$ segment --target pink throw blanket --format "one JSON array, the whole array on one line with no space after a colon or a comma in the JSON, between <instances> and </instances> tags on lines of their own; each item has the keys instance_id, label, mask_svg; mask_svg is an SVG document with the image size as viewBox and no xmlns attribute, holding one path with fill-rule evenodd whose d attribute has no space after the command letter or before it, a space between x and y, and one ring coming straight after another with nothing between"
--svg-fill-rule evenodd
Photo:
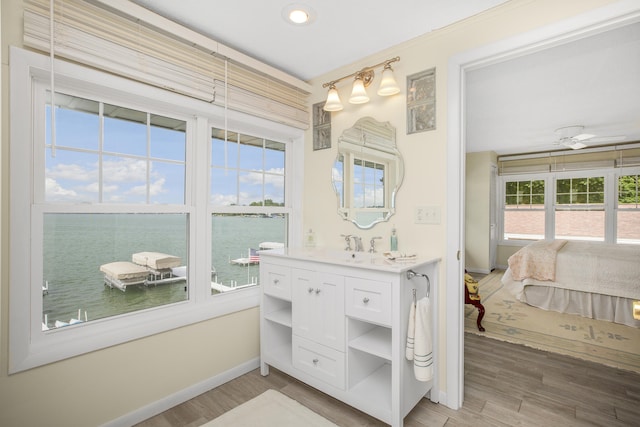
<instances>
[{"instance_id":1,"label":"pink throw blanket","mask_svg":"<svg viewBox=\"0 0 640 427\"><path fill-rule=\"evenodd\" d=\"M555 281L556 261L557 253L567 242L567 240L542 240L524 247L508 258L508 264L514 280L522 280L528 278L545 281Z\"/></svg>"}]
</instances>

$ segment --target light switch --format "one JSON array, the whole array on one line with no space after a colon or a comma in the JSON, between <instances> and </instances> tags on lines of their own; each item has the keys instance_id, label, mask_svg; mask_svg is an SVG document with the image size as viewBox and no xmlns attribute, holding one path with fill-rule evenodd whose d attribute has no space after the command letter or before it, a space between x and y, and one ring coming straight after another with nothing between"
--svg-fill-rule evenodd
<instances>
[{"instance_id":1,"label":"light switch","mask_svg":"<svg viewBox=\"0 0 640 427\"><path fill-rule=\"evenodd\" d=\"M441 214L439 206L416 206L415 209L415 224L439 224L441 220Z\"/></svg>"}]
</instances>

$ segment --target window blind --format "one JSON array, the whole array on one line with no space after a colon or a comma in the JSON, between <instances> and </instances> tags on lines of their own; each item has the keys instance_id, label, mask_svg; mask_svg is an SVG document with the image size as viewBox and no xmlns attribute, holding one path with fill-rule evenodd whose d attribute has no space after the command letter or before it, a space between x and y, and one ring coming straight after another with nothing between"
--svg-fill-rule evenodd
<instances>
[{"instance_id":1,"label":"window blind","mask_svg":"<svg viewBox=\"0 0 640 427\"><path fill-rule=\"evenodd\" d=\"M221 106L227 102L227 108L303 129L309 128L308 92L247 66L167 34L160 29L150 27L122 15L81 0L55 0L54 13L54 56L88 65L105 71ZM24 21L24 42L26 46L45 52L50 52L50 15L49 0L25 0ZM226 82L227 87L225 100L225 60L227 64Z\"/></svg>"},{"instance_id":2,"label":"window blind","mask_svg":"<svg viewBox=\"0 0 640 427\"><path fill-rule=\"evenodd\" d=\"M562 151L517 155L498 156L498 173L502 175L536 173L598 169L616 168L638 166L640 157L640 146L637 142L613 146L605 146L569 151Z\"/></svg>"}]
</instances>

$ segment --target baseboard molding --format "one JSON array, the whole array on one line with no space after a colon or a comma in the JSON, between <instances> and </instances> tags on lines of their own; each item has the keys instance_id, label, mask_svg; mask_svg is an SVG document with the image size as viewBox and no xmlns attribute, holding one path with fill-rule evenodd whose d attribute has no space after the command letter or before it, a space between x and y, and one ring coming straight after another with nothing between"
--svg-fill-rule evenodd
<instances>
[{"instance_id":1,"label":"baseboard molding","mask_svg":"<svg viewBox=\"0 0 640 427\"><path fill-rule=\"evenodd\" d=\"M485 274L487 274L491 273L492 270L488 269L470 268L466 268L467 272L472 273Z\"/></svg>"},{"instance_id":2,"label":"baseboard molding","mask_svg":"<svg viewBox=\"0 0 640 427\"><path fill-rule=\"evenodd\" d=\"M166 397L104 424L103 427L127 427L141 422L177 405L189 400L201 394L249 372L259 367L260 358L254 358L229 370Z\"/></svg>"}]
</instances>

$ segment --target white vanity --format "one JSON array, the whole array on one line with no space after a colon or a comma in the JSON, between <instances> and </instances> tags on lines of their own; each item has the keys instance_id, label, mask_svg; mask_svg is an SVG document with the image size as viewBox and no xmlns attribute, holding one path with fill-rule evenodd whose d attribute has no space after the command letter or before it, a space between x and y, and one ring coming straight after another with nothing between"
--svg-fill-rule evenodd
<instances>
[{"instance_id":1,"label":"white vanity","mask_svg":"<svg viewBox=\"0 0 640 427\"><path fill-rule=\"evenodd\" d=\"M261 373L266 376L272 366L370 415L396 427L402 426L404 418L424 396L437 403L439 394L437 352L438 332L437 317L438 259L398 263L387 260L378 254L286 249L261 252L260 278L261 288ZM431 323L434 348L434 378L427 382L416 381L412 363L405 358L405 350L410 306L414 296L419 299L427 294L428 280L420 275L427 275L430 281ZM411 278L406 273L410 270L419 274Z\"/></svg>"}]
</instances>

